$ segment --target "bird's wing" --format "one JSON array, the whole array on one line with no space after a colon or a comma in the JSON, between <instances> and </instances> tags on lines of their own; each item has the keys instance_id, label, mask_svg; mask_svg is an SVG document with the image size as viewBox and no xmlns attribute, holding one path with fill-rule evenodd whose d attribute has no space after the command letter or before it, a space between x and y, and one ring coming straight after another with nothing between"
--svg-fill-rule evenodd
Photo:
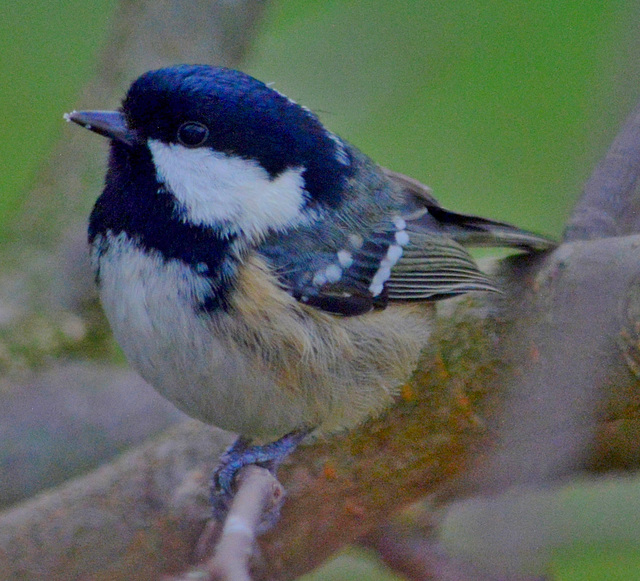
<instances>
[{"instance_id":1,"label":"bird's wing","mask_svg":"<svg viewBox=\"0 0 640 581\"><path fill-rule=\"evenodd\" d=\"M268 258L284 288L299 301L324 311L345 316L359 315L376 308L383 308L391 301L438 300L472 291L497 291L495 286L480 270L463 245L511 246L532 250L541 250L554 246L549 240L507 224L447 211L440 206L427 187L409 177L383 169L384 173L395 185L396 198L393 206L381 211L373 221L364 220L368 227L347 231L345 223L327 222L299 228L286 236L280 236L262 246L261 253Z\"/></svg>"},{"instance_id":2,"label":"bird's wing","mask_svg":"<svg viewBox=\"0 0 640 581\"><path fill-rule=\"evenodd\" d=\"M262 254L268 258L284 288L301 302L330 313L346 316L360 315L376 308L383 308L391 301L426 300L438 300L471 291L493 291L497 290L488 278L479 270L466 250L446 234L413 231L409 221L397 217L384 221L364 236L353 235L346 238L344 248L320 250L317 246L306 248L304 236L296 236L262 248Z\"/></svg>"}]
</instances>

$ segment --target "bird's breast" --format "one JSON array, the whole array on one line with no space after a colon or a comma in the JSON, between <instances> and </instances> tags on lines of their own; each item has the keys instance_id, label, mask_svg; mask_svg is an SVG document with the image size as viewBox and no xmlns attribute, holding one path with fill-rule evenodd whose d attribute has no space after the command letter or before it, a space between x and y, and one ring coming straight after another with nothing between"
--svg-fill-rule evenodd
<instances>
[{"instance_id":1,"label":"bird's breast","mask_svg":"<svg viewBox=\"0 0 640 581\"><path fill-rule=\"evenodd\" d=\"M211 288L210 282L181 260L166 260L156 251L150 251L142 247L124 233L114 235L106 233L107 241L99 240L94 244L93 263L99 274L99 289L102 305L117 340L132 366L162 394L188 414L206 420L206 410L214 404L214 391L210 386L212 374L218 373L220 392L224 393L224 378L236 372L233 359L226 351L224 342L211 332L210 317L198 307L205 303Z\"/></svg>"},{"instance_id":2,"label":"bird's breast","mask_svg":"<svg viewBox=\"0 0 640 581\"><path fill-rule=\"evenodd\" d=\"M279 287L274 273L259 255L249 255L239 270L227 311L205 312L197 308L210 290L209 281L180 260L163 260L159 254L141 248L124 234L113 236L94 257L99 269L101 301L114 333L130 362L159 392L192 417L250 436L279 436L295 428L316 427L327 432L354 425L388 405L400 384L408 378L429 335L431 308L424 304L395 305L357 317L336 317L300 303Z\"/></svg>"}]
</instances>

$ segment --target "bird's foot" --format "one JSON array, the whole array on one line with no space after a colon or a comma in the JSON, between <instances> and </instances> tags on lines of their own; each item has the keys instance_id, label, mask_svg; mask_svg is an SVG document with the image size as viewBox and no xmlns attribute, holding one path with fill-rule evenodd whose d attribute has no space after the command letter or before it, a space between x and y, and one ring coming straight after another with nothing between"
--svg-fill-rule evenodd
<instances>
[{"instance_id":1,"label":"bird's foot","mask_svg":"<svg viewBox=\"0 0 640 581\"><path fill-rule=\"evenodd\" d=\"M221 520L227 513L234 495L234 480L241 468L248 465L256 465L267 469L275 476L278 467L287 456L292 453L304 438L310 433L310 429L302 429L292 431L276 441L265 445L250 445L250 440L241 436L228 448L222 456L219 464L212 476L211 490L210 495L214 518Z\"/></svg>"}]
</instances>

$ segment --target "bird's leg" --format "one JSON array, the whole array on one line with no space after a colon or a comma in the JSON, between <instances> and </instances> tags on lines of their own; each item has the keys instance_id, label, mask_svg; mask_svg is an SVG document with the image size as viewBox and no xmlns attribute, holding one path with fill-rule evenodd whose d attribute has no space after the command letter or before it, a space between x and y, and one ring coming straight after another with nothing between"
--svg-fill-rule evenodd
<instances>
[{"instance_id":1,"label":"bird's leg","mask_svg":"<svg viewBox=\"0 0 640 581\"><path fill-rule=\"evenodd\" d=\"M266 468L275 476L278 467L287 456L292 453L303 439L310 433L312 429L298 429L287 434L278 440L265 445L250 446L250 440L241 436L227 449L221 457L219 465L213 473L211 487L211 502L213 509L214 515L218 520L225 515L229 507L234 494L233 486L235 477L241 468L248 465L255 465Z\"/></svg>"}]
</instances>

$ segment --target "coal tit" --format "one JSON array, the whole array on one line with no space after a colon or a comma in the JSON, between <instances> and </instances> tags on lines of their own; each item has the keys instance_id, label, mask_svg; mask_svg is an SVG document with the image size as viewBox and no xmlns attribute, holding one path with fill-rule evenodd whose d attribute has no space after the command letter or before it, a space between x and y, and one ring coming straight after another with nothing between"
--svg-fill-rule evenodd
<instances>
[{"instance_id":1,"label":"coal tit","mask_svg":"<svg viewBox=\"0 0 640 581\"><path fill-rule=\"evenodd\" d=\"M510 225L444 210L421 183L378 166L357 149L324 127L315 114L255 78L234 70L202 65L178 65L145 73L132 84L119 111L90 111L69 113L66 118L112 140L105 187L90 216L89 239L93 265L104 310L115 335L133 367L162 394L190 416L243 435L217 473L217 486L228 493L234 473L247 462L274 466L310 431L326 433L354 426L390 405L400 385L408 379L430 334L434 301L472 291L494 291L494 284L481 272L462 245L499 245L539 251L553 246L548 240ZM249 440L273 441L266 446L249 446Z\"/></svg>"}]
</instances>

